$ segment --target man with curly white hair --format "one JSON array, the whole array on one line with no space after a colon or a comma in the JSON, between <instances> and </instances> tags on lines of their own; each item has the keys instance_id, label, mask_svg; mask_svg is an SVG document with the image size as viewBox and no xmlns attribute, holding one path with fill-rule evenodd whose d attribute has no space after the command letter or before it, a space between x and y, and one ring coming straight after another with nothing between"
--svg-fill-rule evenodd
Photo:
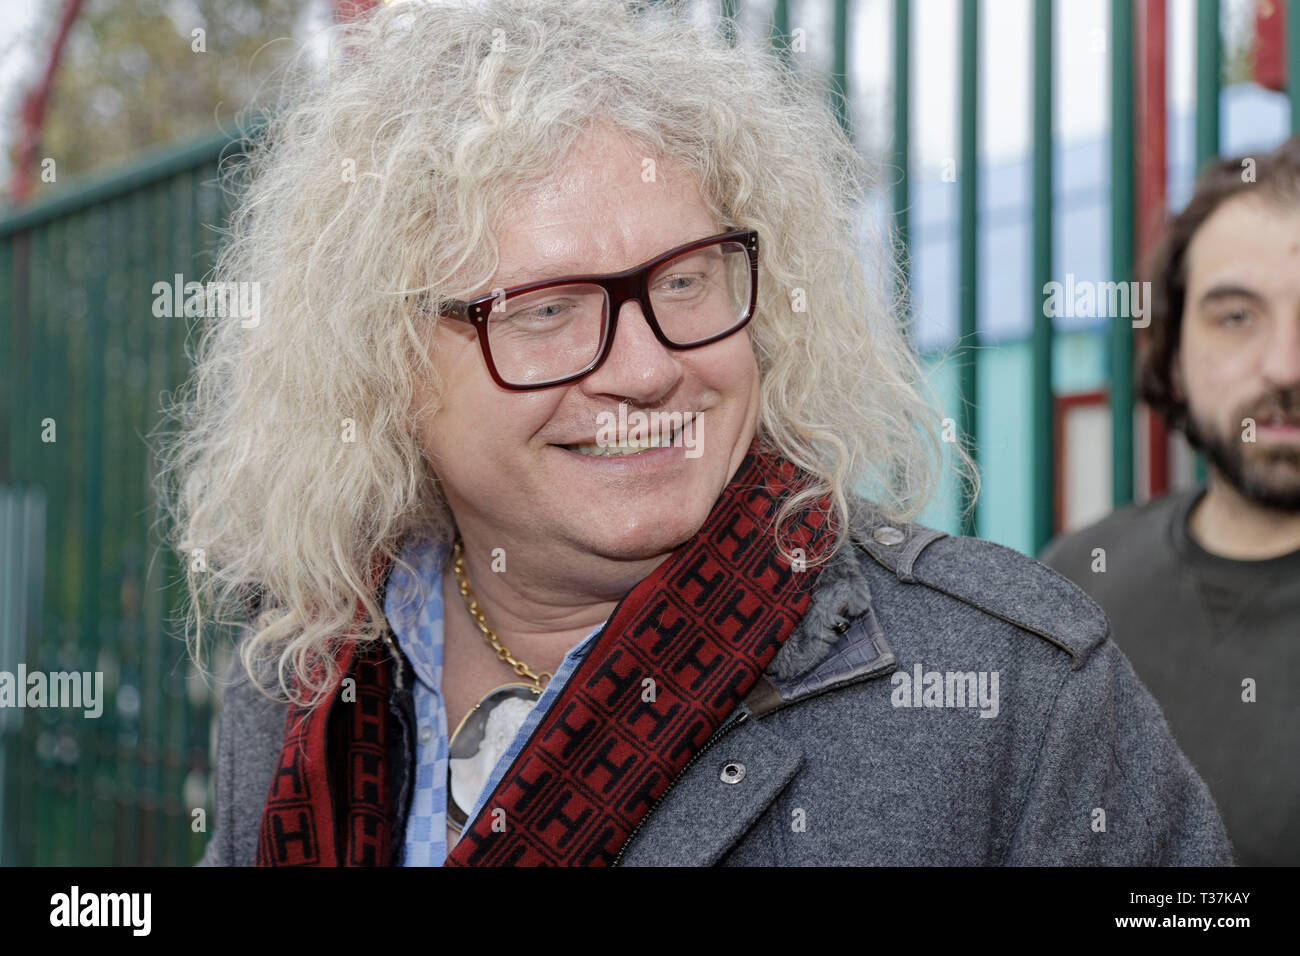
<instances>
[{"instance_id":1,"label":"man with curly white hair","mask_svg":"<svg viewBox=\"0 0 1300 956\"><path fill-rule=\"evenodd\" d=\"M247 612L248 626L221 715L215 830L203 863L232 865L1230 864L1232 854L1214 803L1110 637L1104 614L1070 582L1018 553L913 523L933 493L944 457L918 364L898 327L888 231L862 232L857 203L874 185L815 82L745 39L733 44L664 9L604 0L397 4L343 29L326 77L300 83L258 139L218 272L262 288L261 321L252 329L218 319L205 336L167 465L179 549L205 547L207 571L191 573L194 641L208 622Z\"/></svg>"}]
</instances>

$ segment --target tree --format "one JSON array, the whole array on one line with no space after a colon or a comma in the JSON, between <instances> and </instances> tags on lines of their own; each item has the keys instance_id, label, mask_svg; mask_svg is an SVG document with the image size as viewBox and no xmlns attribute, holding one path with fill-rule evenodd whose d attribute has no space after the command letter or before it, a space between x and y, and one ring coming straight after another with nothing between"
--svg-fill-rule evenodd
<instances>
[{"instance_id":1,"label":"tree","mask_svg":"<svg viewBox=\"0 0 1300 956\"><path fill-rule=\"evenodd\" d=\"M219 124L233 131L237 112L251 104L266 78L320 28L330 23L331 6L328 0L87 0L73 28L53 84L37 157L54 159L59 180L123 163L133 155L154 146L209 131ZM33 76L39 72L63 4L49 1L41 6L34 34L37 53ZM37 178L31 199L38 199L52 187ZM17 117L17 103L7 104L10 116Z\"/></svg>"}]
</instances>

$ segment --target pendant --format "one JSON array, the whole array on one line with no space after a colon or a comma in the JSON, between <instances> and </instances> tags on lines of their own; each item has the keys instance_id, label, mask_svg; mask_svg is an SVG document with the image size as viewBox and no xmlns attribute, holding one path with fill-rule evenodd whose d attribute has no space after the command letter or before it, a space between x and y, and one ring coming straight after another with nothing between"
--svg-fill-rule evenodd
<instances>
[{"instance_id":1,"label":"pendant","mask_svg":"<svg viewBox=\"0 0 1300 956\"><path fill-rule=\"evenodd\" d=\"M455 832L460 833L467 821L468 812L473 807L497 762L504 753L540 697L540 692L530 684L513 683L497 687L487 693L463 718L452 736L449 747L447 798L447 823Z\"/></svg>"}]
</instances>

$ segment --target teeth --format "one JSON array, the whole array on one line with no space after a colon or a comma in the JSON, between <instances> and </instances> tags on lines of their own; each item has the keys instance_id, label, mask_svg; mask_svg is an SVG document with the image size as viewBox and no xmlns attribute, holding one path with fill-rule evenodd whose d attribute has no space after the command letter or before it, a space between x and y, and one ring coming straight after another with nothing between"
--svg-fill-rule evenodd
<instances>
[{"instance_id":1,"label":"teeth","mask_svg":"<svg viewBox=\"0 0 1300 956\"><path fill-rule=\"evenodd\" d=\"M603 445L591 443L561 446L569 450L592 457L612 457L638 454L650 449L670 446L675 438L677 433L670 436L636 440L627 440L623 445Z\"/></svg>"}]
</instances>

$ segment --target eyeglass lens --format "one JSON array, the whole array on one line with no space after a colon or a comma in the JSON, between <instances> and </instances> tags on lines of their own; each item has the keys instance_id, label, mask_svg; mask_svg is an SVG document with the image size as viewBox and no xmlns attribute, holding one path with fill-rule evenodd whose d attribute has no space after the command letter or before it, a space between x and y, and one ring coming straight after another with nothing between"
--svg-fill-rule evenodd
<instances>
[{"instance_id":1,"label":"eyeglass lens","mask_svg":"<svg viewBox=\"0 0 1300 956\"><path fill-rule=\"evenodd\" d=\"M609 303L605 290L599 285L567 284L497 298L487 322L488 346L499 375L510 384L537 384L569 377L587 367L600 354L609 325ZM658 266L648 279L650 308L664 335L677 346L688 346L708 339L739 325L749 311L751 286L748 250L741 243L728 240L685 253Z\"/></svg>"}]
</instances>

